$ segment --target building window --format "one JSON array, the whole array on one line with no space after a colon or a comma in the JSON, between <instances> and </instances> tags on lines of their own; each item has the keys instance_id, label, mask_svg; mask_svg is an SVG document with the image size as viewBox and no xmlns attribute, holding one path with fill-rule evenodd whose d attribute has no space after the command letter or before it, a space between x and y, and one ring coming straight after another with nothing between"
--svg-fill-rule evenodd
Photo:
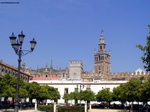
<instances>
[{"instance_id":1,"label":"building window","mask_svg":"<svg viewBox=\"0 0 150 112\"><path fill-rule=\"evenodd\" d=\"M78 88L74 88L76 89L73 91L78 92Z\"/></svg>"},{"instance_id":2,"label":"building window","mask_svg":"<svg viewBox=\"0 0 150 112\"><path fill-rule=\"evenodd\" d=\"M100 46L100 50L102 50L102 46Z\"/></svg>"},{"instance_id":3,"label":"building window","mask_svg":"<svg viewBox=\"0 0 150 112\"><path fill-rule=\"evenodd\" d=\"M2 68L2 72L4 72L4 68Z\"/></svg>"},{"instance_id":4,"label":"building window","mask_svg":"<svg viewBox=\"0 0 150 112\"><path fill-rule=\"evenodd\" d=\"M87 90L91 90L91 88L89 87L87 88L85 89Z\"/></svg>"},{"instance_id":5,"label":"building window","mask_svg":"<svg viewBox=\"0 0 150 112\"><path fill-rule=\"evenodd\" d=\"M104 56L102 56L101 55L100 60L104 60Z\"/></svg>"},{"instance_id":6,"label":"building window","mask_svg":"<svg viewBox=\"0 0 150 112\"><path fill-rule=\"evenodd\" d=\"M110 88L105 88L109 91L110 91Z\"/></svg>"},{"instance_id":7,"label":"building window","mask_svg":"<svg viewBox=\"0 0 150 112\"><path fill-rule=\"evenodd\" d=\"M65 88L64 90L64 94L68 94L68 88Z\"/></svg>"},{"instance_id":8,"label":"building window","mask_svg":"<svg viewBox=\"0 0 150 112\"><path fill-rule=\"evenodd\" d=\"M144 72L142 70L141 75L144 75Z\"/></svg>"},{"instance_id":9,"label":"building window","mask_svg":"<svg viewBox=\"0 0 150 112\"><path fill-rule=\"evenodd\" d=\"M95 61L98 61L98 59L99 58L95 57Z\"/></svg>"},{"instance_id":10,"label":"building window","mask_svg":"<svg viewBox=\"0 0 150 112\"><path fill-rule=\"evenodd\" d=\"M105 46L103 46L103 49L105 49Z\"/></svg>"}]
</instances>

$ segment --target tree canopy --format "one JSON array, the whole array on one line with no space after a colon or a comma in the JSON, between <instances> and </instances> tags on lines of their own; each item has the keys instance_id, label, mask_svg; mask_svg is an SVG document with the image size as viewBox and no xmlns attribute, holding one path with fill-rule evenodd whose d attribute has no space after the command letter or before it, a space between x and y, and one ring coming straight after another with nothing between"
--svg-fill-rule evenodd
<instances>
[{"instance_id":1,"label":"tree canopy","mask_svg":"<svg viewBox=\"0 0 150 112\"><path fill-rule=\"evenodd\" d=\"M94 101L95 99L95 95L93 91L89 90L83 90L85 91L81 91L80 94L80 99L86 101Z\"/></svg>"},{"instance_id":2,"label":"tree canopy","mask_svg":"<svg viewBox=\"0 0 150 112\"><path fill-rule=\"evenodd\" d=\"M144 102L144 103L150 100L150 78L142 80L140 79L132 79L127 82L128 83L122 84L119 86L113 89L113 100L124 102L125 101L133 102L135 101L140 102L138 101L143 102Z\"/></svg>"},{"instance_id":3,"label":"tree canopy","mask_svg":"<svg viewBox=\"0 0 150 112\"><path fill-rule=\"evenodd\" d=\"M13 97L14 99L16 92L16 87L15 89L16 85L16 79L9 74L5 74L7 75L4 75L0 82L0 86L1 90L0 96L7 97Z\"/></svg>"},{"instance_id":4,"label":"tree canopy","mask_svg":"<svg viewBox=\"0 0 150 112\"><path fill-rule=\"evenodd\" d=\"M112 101L112 93L107 89L103 89L99 91L96 96L97 101L104 101L108 102Z\"/></svg>"},{"instance_id":5,"label":"tree canopy","mask_svg":"<svg viewBox=\"0 0 150 112\"><path fill-rule=\"evenodd\" d=\"M133 79L129 80L127 83L122 84L119 86L113 89L113 92L111 92L107 89L103 89L98 92L96 96L93 91L89 90L86 90L78 92L72 92L69 94L65 94L64 97L65 100L73 100L73 98L76 102L78 100L91 101L95 100L95 96L97 101L104 101L109 102L113 100L118 101L124 102L127 101L132 102L134 101L147 103L145 102L150 101L150 78L139 78L135 79ZM29 97L31 99L38 99L42 100L46 99L55 100L55 101L60 98L60 94L58 90L56 88L48 86L40 86L37 82L27 83L21 78L20 81L19 97L21 98L25 98ZM16 92L16 78L8 74L5 74L0 80L0 96L7 97L11 97L15 98Z\"/></svg>"},{"instance_id":6,"label":"tree canopy","mask_svg":"<svg viewBox=\"0 0 150 112\"><path fill-rule=\"evenodd\" d=\"M31 82L33 83L29 83L28 86L29 98L33 99L34 98L38 99L39 97L40 99L40 85L36 82Z\"/></svg>"},{"instance_id":7,"label":"tree canopy","mask_svg":"<svg viewBox=\"0 0 150 112\"><path fill-rule=\"evenodd\" d=\"M0 96L7 97L11 97L15 98L16 92L16 88L17 82L16 78L11 76L10 74L8 74L4 75L1 79L0 84ZM26 98L28 95L28 93L26 89L28 89L26 87L26 83L24 82L22 78L21 77L20 82L19 86L20 84L19 93L19 97L24 98Z\"/></svg>"},{"instance_id":8,"label":"tree canopy","mask_svg":"<svg viewBox=\"0 0 150 112\"><path fill-rule=\"evenodd\" d=\"M56 100L60 98L60 94L57 88L56 88L49 86L48 87L48 92L50 96L49 99L54 100Z\"/></svg>"},{"instance_id":9,"label":"tree canopy","mask_svg":"<svg viewBox=\"0 0 150 112\"><path fill-rule=\"evenodd\" d=\"M25 82L22 77L20 80L19 96L21 98L27 98L28 97L28 93L27 88L28 82Z\"/></svg>"},{"instance_id":10,"label":"tree canopy","mask_svg":"<svg viewBox=\"0 0 150 112\"><path fill-rule=\"evenodd\" d=\"M150 71L150 31L149 31L149 35L147 37L147 42L145 46L139 45L136 46L140 49L140 50L144 52L143 56L141 58L144 64L145 64L144 67L146 70L146 71ZM150 25L148 25L149 30L150 30Z\"/></svg>"},{"instance_id":11,"label":"tree canopy","mask_svg":"<svg viewBox=\"0 0 150 112\"><path fill-rule=\"evenodd\" d=\"M121 84L121 85L113 89L113 101L119 101L123 102L126 101L125 91L124 93L124 91L126 86L124 85L126 84Z\"/></svg>"},{"instance_id":12,"label":"tree canopy","mask_svg":"<svg viewBox=\"0 0 150 112\"><path fill-rule=\"evenodd\" d=\"M19 97L21 98L25 98L29 97L31 101L33 99L38 99L42 100L47 99L56 100L60 98L60 94L58 90L56 88L48 86L40 86L37 82L33 82L31 83L25 82L21 77L20 81L19 86L20 84L19 93ZM10 97L15 98L16 94L16 91L17 79L9 74L5 74L4 76L0 78L0 96L5 97Z\"/></svg>"}]
</instances>

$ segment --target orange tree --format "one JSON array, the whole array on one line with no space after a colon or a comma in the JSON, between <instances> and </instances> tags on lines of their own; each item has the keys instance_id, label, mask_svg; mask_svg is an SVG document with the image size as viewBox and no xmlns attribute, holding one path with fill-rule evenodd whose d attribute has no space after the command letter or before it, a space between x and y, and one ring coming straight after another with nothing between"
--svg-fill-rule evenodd
<instances>
[{"instance_id":1,"label":"orange tree","mask_svg":"<svg viewBox=\"0 0 150 112\"><path fill-rule=\"evenodd\" d=\"M149 31L149 35L147 37L147 42L145 46L139 45L136 46L140 49L140 50L144 52L143 56L141 58L144 64L145 64L144 67L146 70L146 71L150 71L150 31ZM148 25L149 30L150 30L150 25Z\"/></svg>"},{"instance_id":2,"label":"orange tree","mask_svg":"<svg viewBox=\"0 0 150 112\"><path fill-rule=\"evenodd\" d=\"M103 89L99 91L96 96L97 101L103 102L104 101L108 102L110 106L110 102L112 101L112 92L111 92L107 89Z\"/></svg>"},{"instance_id":3,"label":"orange tree","mask_svg":"<svg viewBox=\"0 0 150 112\"><path fill-rule=\"evenodd\" d=\"M86 102L89 103L90 101L94 101L95 99L95 93L91 90L83 90L85 91L80 91L79 95L80 93L80 100L88 101Z\"/></svg>"}]
</instances>

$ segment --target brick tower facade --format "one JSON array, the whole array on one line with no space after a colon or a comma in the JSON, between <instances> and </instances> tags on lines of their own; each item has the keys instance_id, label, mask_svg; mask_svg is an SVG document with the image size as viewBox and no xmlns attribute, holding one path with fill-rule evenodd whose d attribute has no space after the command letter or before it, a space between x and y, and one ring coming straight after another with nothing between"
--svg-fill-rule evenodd
<instances>
[{"instance_id":1,"label":"brick tower facade","mask_svg":"<svg viewBox=\"0 0 150 112\"><path fill-rule=\"evenodd\" d=\"M94 69L95 73L96 73L100 76L102 80L106 80L108 75L110 74L111 70L110 55L110 53L106 51L106 46L104 37L103 32L103 30L100 35L100 38L98 46L98 52L94 54Z\"/></svg>"}]
</instances>

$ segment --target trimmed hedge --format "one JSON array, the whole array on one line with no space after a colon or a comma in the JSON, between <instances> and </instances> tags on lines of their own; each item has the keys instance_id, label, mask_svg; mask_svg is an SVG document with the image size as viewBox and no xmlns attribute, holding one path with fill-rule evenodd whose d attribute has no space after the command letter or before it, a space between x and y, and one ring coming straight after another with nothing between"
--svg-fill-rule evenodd
<instances>
[{"instance_id":1,"label":"trimmed hedge","mask_svg":"<svg viewBox=\"0 0 150 112\"><path fill-rule=\"evenodd\" d=\"M84 112L84 105L83 107L77 106L59 106L58 108L58 112Z\"/></svg>"},{"instance_id":2,"label":"trimmed hedge","mask_svg":"<svg viewBox=\"0 0 150 112\"><path fill-rule=\"evenodd\" d=\"M38 110L48 112L53 112L53 106L51 105L38 105Z\"/></svg>"},{"instance_id":3,"label":"trimmed hedge","mask_svg":"<svg viewBox=\"0 0 150 112\"><path fill-rule=\"evenodd\" d=\"M84 106L58 106L57 109L58 111L56 112L84 112ZM48 112L53 112L53 105L38 105L38 110Z\"/></svg>"}]
</instances>

